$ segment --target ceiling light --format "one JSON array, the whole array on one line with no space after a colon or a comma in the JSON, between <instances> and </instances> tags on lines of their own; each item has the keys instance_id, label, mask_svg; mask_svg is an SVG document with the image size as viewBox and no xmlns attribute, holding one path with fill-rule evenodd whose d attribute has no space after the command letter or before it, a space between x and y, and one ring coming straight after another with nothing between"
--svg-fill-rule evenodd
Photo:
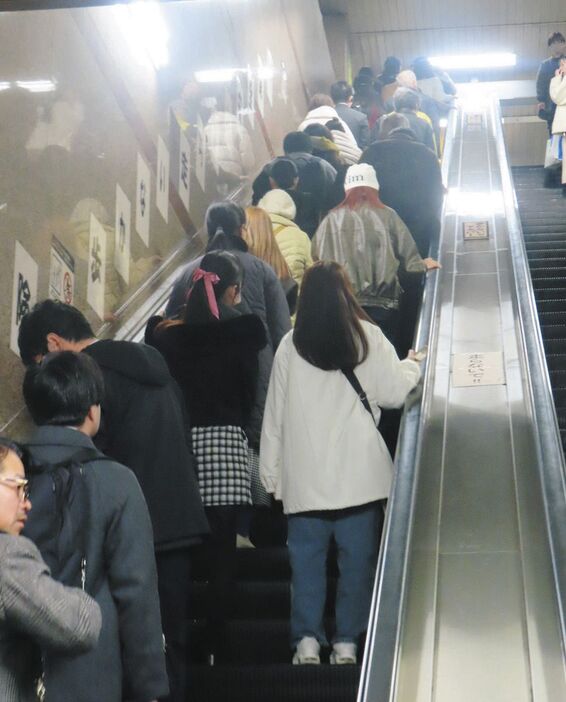
<instances>
[{"instance_id":1,"label":"ceiling light","mask_svg":"<svg viewBox=\"0 0 566 702\"><path fill-rule=\"evenodd\" d=\"M51 92L55 90L57 86L55 82L51 80L45 79L47 80L38 80L18 81L14 82L17 87L27 90L33 93L38 93Z\"/></svg>"}]
</instances>

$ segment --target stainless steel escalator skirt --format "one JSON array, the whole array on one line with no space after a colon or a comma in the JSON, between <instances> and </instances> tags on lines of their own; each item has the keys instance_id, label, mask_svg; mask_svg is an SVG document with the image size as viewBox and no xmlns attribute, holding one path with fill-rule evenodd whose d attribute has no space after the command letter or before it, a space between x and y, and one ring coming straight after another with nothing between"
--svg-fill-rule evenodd
<instances>
[{"instance_id":1,"label":"stainless steel escalator skirt","mask_svg":"<svg viewBox=\"0 0 566 702\"><path fill-rule=\"evenodd\" d=\"M398 451L396 479L390 499L382 551L379 562L358 702L528 702L566 700L564 609L566 586L566 498L563 457L502 132L499 105L493 97L479 93L473 102L462 105L451 117L443 169L447 186L439 248L442 270L428 280L417 344L430 346L422 397L406 412ZM470 360L460 354L490 354L479 362L502 361L502 367L490 382L488 369L478 385L462 387L456 367ZM465 222L487 223L489 239L463 240Z\"/></svg>"}]
</instances>

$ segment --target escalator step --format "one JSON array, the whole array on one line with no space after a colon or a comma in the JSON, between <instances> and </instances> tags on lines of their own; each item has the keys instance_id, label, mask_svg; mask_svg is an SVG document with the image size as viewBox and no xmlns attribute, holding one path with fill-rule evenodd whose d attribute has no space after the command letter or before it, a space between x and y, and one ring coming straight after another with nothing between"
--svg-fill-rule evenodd
<instances>
[{"instance_id":1,"label":"escalator step","mask_svg":"<svg viewBox=\"0 0 566 702\"><path fill-rule=\"evenodd\" d=\"M313 665L295 666L287 664L258 666L189 666L190 698L192 702L355 702L360 673L360 666L347 666Z\"/></svg>"},{"instance_id":2,"label":"escalator step","mask_svg":"<svg viewBox=\"0 0 566 702\"><path fill-rule=\"evenodd\" d=\"M543 341L546 355L547 357L547 363L548 361L548 356L552 354L566 355L566 339L544 339Z\"/></svg>"},{"instance_id":3,"label":"escalator step","mask_svg":"<svg viewBox=\"0 0 566 702\"><path fill-rule=\"evenodd\" d=\"M564 353L546 353L547 364L550 371L566 371L566 352Z\"/></svg>"},{"instance_id":4,"label":"escalator step","mask_svg":"<svg viewBox=\"0 0 566 702\"><path fill-rule=\"evenodd\" d=\"M539 320L542 326L547 325L559 325L563 324L566 325L566 310L562 311L549 312L540 310L539 313Z\"/></svg>"},{"instance_id":5,"label":"escalator step","mask_svg":"<svg viewBox=\"0 0 566 702\"><path fill-rule=\"evenodd\" d=\"M526 240L525 246L528 253L532 252L535 257L537 253L543 251L566 252L566 240L543 241L543 240L530 241Z\"/></svg>"},{"instance_id":6,"label":"escalator step","mask_svg":"<svg viewBox=\"0 0 566 702\"><path fill-rule=\"evenodd\" d=\"M540 268L531 270L531 277L533 282L542 279L552 279L561 278L566 280L566 267L559 265L554 267Z\"/></svg>"},{"instance_id":7,"label":"escalator step","mask_svg":"<svg viewBox=\"0 0 566 702\"><path fill-rule=\"evenodd\" d=\"M549 373L551 381L552 388L562 389L566 389L566 370L558 370L552 371L552 369Z\"/></svg>"},{"instance_id":8,"label":"escalator step","mask_svg":"<svg viewBox=\"0 0 566 702\"><path fill-rule=\"evenodd\" d=\"M562 305L562 309L566 309L566 287L546 287L548 288L535 289L534 291L536 300L551 301L561 301Z\"/></svg>"},{"instance_id":9,"label":"escalator step","mask_svg":"<svg viewBox=\"0 0 566 702\"><path fill-rule=\"evenodd\" d=\"M544 340L556 340L561 339L564 343L566 349L566 326L561 324L549 324L541 327L542 336Z\"/></svg>"},{"instance_id":10,"label":"escalator step","mask_svg":"<svg viewBox=\"0 0 566 702\"><path fill-rule=\"evenodd\" d=\"M550 299L546 300L538 299L537 302L537 307L540 313L542 312L546 314L563 312L566 308L565 299Z\"/></svg>"}]
</instances>

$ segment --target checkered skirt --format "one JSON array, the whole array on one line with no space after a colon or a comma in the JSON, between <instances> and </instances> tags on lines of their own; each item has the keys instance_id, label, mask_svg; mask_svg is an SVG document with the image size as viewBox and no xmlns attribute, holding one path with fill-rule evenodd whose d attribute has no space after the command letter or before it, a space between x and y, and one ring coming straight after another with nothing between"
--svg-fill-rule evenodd
<instances>
[{"instance_id":1,"label":"checkered skirt","mask_svg":"<svg viewBox=\"0 0 566 702\"><path fill-rule=\"evenodd\" d=\"M192 427L193 450L197 460L199 486L204 506L215 506L245 504L251 504L250 474L248 460L248 445L246 435L241 427L230 425L226 426Z\"/></svg>"}]
</instances>

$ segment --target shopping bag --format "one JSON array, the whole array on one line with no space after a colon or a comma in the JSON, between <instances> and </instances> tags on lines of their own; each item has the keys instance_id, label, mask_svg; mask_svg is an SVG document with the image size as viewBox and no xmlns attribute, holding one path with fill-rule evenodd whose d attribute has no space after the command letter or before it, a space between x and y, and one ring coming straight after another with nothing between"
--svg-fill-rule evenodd
<instances>
[{"instance_id":1,"label":"shopping bag","mask_svg":"<svg viewBox=\"0 0 566 702\"><path fill-rule=\"evenodd\" d=\"M544 164L544 168L551 168L559 165L562 159L562 140L560 135L554 135L547 140Z\"/></svg>"}]
</instances>

